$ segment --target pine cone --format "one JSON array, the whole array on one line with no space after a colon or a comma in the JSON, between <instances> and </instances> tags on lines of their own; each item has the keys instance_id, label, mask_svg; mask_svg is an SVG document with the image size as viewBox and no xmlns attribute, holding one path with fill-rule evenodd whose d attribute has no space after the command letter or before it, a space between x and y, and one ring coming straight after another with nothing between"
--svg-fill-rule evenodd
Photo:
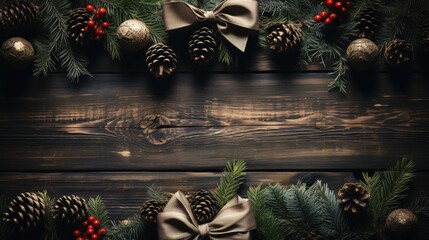
<instances>
[{"instance_id":1,"label":"pine cone","mask_svg":"<svg viewBox=\"0 0 429 240\"><path fill-rule=\"evenodd\" d=\"M345 212L351 211L351 213L355 214L366 207L370 196L370 193L359 183L345 183L338 193L339 198L338 201L343 208Z\"/></svg>"},{"instance_id":2,"label":"pine cone","mask_svg":"<svg viewBox=\"0 0 429 240\"><path fill-rule=\"evenodd\" d=\"M421 38L422 36L420 43L421 48L424 53L429 53L429 21L426 21L423 25L422 29L422 33Z\"/></svg>"},{"instance_id":3,"label":"pine cone","mask_svg":"<svg viewBox=\"0 0 429 240\"><path fill-rule=\"evenodd\" d=\"M391 65L398 66L403 65L409 63L413 60L413 46L405 40L399 39L394 39L386 44L384 55L386 62Z\"/></svg>"},{"instance_id":4,"label":"pine cone","mask_svg":"<svg viewBox=\"0 0 429 240\"><path fill-rule=\"evenodd\" d=\"M174 72L177 63L177 59L176 55L171 48L164 44L160 43L153 45L147 50L146 57L146 61L149 71L158 78L167 76L164 74L170 75Z\"/></svg>"},{"instance_id":5,"label":"pine cone","mask_svg":"<svg viewBox=\"0 0 429 240\"><path fill-rule=\"evenodd\" d=\"M39 195L35 193L25 192L17 196L10 202L7 210L3 217L3 221L8 225L13 232L18 233L26 233L30 232L34 230L42 224L45 213L45 204L43 200Z\"/></svg>"},{"instance_id":6,"label":"pine cone","mask_svg":"<svg viewBox=\"0 0 429 240\"><path fill-rule=\"evenodd\" d=\"M196 192L189 198L189 199L192 210L195 217L199 224L202 224L210 222L215 217L218 212L218 209L216 204L215 199L211 192L204 190L200 190Z\"/></svg>"},{"instance_id":7,"label":"pine cone","mask_svg":"<svg viewBox=\"0 0 429 240\"><path fill-rule=\"evenodd\" d=\"M284 53L289 52L295 49L302 43L303 37L301 29L301 25L293 23L286 23L284 24L279 24L271 26L267 30L268 35L267 36L267 43L270 49L278 53Z\"/></svg>"},{"instance_id":8,"label":"pine cone","mask_svg":"<svg viewBox=\"0 0 429 240\"><path fill-rule=\"evenodd\" d=\"M358 37L361 37L371 39L374 35L381 23L381 13L378 11L372 8L367 8L363 10L356 16L355 20L357 23L356 28L358 31Z\"/></svg>"},{"instance_id":9,"label":"pine cone","mask_svg":"<svg viewBox=\"0 0 429 240\"><path fill-rule=\"evenodd\" d=\"M74 195L64 196L58 199L53 207L54 217L56 221L64 226L73 226L77 224L81 224L88 216L88 212L85 199Z\"/></svg>"},{"instance_id":10,"label":"pine cone","mask_svg":"<svg viewBox=\"0 0 429 240\"><path fill-rule=\"evenodd\" d=\"M0 7L0 35L5 37L14 35L13 36L32 33L37 29L40 21L40 13L39 6L31 2L27 1L11 1L1 6Z\"/></svg>"},{"instance_id":11,"label":"pine cone","mask_svg":"<svg viewBox=\"0 0 429 240\"><path fill-rule=\"evenodd\" d=\"M73 42L81 46L88 45L92 39L93 39L94 35L92 31L85 31L85 28L87 25L88 20L90 20L91 16L86 10L85 8L78 8L71 11L67 24L68 24L68 33L71 40Z\"/></svg>"},{"instance_id":12,"label":"pine cone","mask_svg":"<svg viewBox=\"0 0 429 240\"><path fill-rule=\"evenodd\" d=\"M189 44L188 52L192 59L196 64L203 65L208 64L213 58L215 54L217 45L213 31L207 27L203 27L195 32L191 37Z\"/></svg>"},{"instance_id":13,"label":"pine cone","mask_svg":"<svg viewBox=\"0 0 429 240\"><path fill-rule=\"evenodd\" d=\"M165 204L162 203L157 201L151 200L145 202L144 203L140 210L141 215L142 219L143 219L150 222L156 222L158 213L163 211Z\"/></svg>"}]
</instances>

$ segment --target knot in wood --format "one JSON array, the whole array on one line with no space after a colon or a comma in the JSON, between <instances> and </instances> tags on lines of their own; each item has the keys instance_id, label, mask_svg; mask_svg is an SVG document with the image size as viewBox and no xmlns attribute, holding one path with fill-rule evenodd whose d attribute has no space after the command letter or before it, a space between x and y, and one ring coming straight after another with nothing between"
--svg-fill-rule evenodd
<instances>
[{"instance_id":1,"label":"knot in wood","mask_svg":"<svg viewBox=\"0 0 429 240\"><path fill-rule=\"evenodd\" d=\"M140 127L143 131L143 134L147 136L146 137L149 142L150 143L154 145L162 145L166 143L171 137L172 133L172 129L170 128L171 124L170 120L166 117L161 115L151 114L150 115L146 115L140 122Z\"/></svg>"}]
</instances>

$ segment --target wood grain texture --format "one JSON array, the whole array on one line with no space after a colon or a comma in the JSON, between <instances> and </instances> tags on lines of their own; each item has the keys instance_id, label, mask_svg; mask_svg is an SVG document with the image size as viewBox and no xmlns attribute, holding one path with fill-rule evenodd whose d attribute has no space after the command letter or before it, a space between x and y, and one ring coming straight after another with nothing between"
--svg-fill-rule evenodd
<instances>
[{"instance_id":1,"label":"wood grain texture","mask_svg":"<svg viewBox=\"0 0 429 240\"><path fill-rule=\"evenodd\" d=\"M59 172L51 173L37 173L31 172L21 173L12 172L8 173L0 173L0 192L10 199L21 192L48 190L50 196L58 198L64 195L74 194L87 198L101 195L106 204L113 219L121 219L136 213L143 202L148 199L147 188L153 185L161 187L168 192L174 192L178 190L187 191L194 191L200 189L214 189L219 181L219 173L215 172L126 172L64 173ZM332 190L336 191L341 187L343 183L350 181L356 181L351 172L249 172L240 194L245 196L247 189L251 186L257 186L260 184L280 183L284 185L296 184L299 180L310 184L315 181L320 180L328 184ZM419 173L416 178L415 185L413 189L413 196L425 196L428 185L427 173Z\"/></svg>"},{"instance_id":2,"label":"wood grain texture","mask_svg":"<svg viewBox=\"0 0 429 240\"><path fill-rule=\"evenodd\" d=\"M101 74L82 82L76 89L65 83L63 74L54 75L48 80L34 80L26 83L26 87L18 92L7 91L0 97L0 152L0 171L89 171L112 170L131 171L138 170L161 171L209 171L221 169L227 160L238 158L246 160L251 170L330 170L383 169L404 156L416 161L418 169L429 170L428 156L429 138L429 89L425 74L411 74L398 83L387 74L379 74L367 83L353 82L350 87L350 95L344 96L327 92L326 87L330 77L320 73L280 74L257 73L249 74L219 74L204 75L179 74L170 82L144 80L143 75ZM168 123L155 123L147 130L141 122L148 116L160 115L168 119ZM361 85L372 84L370 88Z\"/></svg>"}]
</instances>

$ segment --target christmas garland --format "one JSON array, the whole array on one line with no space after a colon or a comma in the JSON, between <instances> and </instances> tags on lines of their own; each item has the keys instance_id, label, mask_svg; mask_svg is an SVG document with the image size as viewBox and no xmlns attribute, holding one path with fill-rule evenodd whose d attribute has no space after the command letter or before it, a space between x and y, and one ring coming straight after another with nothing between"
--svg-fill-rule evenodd
<instances>
[{"instance_id":1,"label":"christmas garland","mask_svg":"<svg viewBox=\"0 0 429 240\"><path fill-rule=\"evenodd\" d=\"M234 65L245 50L248 38L259 29L260 45L273 51L285 64L305 67L310 63L319 62L325 67L333 69L334 79L328 87L345 93L350 70L357 71L366 71L372 67L381 55L389 65L395 68L407 66L415 57L415 52L424 53L429 52L429 23L427 19L428 2L415 0L325 0L254 0L239 1L203 0L190 0L175 2L156 0L135 1L131 0L95 0L91 1L49 0L26 0L16 1L0 0L0 29L2 45L2 54L5 62L16 68L30 66L35 55L33 72L35 76L45 76L50 72L60 69L65 70L69 79L77 81L84 76L90 76L87 49L100 41L113 60L120 60L123 52L146 50L146 61L149 71L156 77L167 77L173 73L178 62L174 49L164 44L168 36L178 32L186 33L190 30L187 46L190 59L198 65L207 65L214 59L227 65ZM26 46L20 50L13 48L16 44ZM31 38L32 44L24 39L15 37ZM180 6L180 11L174 10L179 8L169 5ZM6 41L5 37L14 37Z\"/></svg>"},{"instance_id":2,"label":"christmas garland","mask_svg":"<svg viewBox=\"0 0 429 240\"><path fill-rule=\"evenodd\" d=\"M64 196L56 200L48 196L47 192L21 193L8 204L4 198L0 199L0 209L3 213L0 228L0 239L41 239L46 240L65 239L110 239L114 240L167 239L192 239L209 235L216 236L220 239L264 239L271 240L294 239L410 239L415 233L418 226L417 214L429 217L429 198L418 198L411 201L405 201L414 175L414 162L403 159L384 172L377 172L373 174L363 173L361 182L345 183L337 194L321 181L310 183L299 182L289 186L283 186L278 183L266 186L250 187L247 193L250 201L238 197L237 193L245 178L246 165L244 161L236 161L228 162L221 176L219 184L214 190L201 190L191 193L183 193L179 191L174 194L165 192L160 188L152 186L148 190L149 199L143 203L140 212L127 219L119 221L110 221L107 209L100 197L90 198L87 202L82 198L74 195Z\"/></svg>"}]
</instances>

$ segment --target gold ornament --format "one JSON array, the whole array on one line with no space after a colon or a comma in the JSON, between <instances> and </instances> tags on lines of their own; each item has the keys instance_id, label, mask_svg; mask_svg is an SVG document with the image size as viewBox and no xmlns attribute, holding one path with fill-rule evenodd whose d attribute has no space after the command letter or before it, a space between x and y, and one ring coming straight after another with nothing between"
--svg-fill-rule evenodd
<instances>
[{"instance_id":1,"label":"gold ornament","mask_svg":"<svg viewBox=\"0 0 429 240\"><path fill-rule=\"evenodd\" d=\"M0 54L1 52L1 57L4 62L9 66L14 69L23 69L31 65L33 61L35 52L33 47L30 42L23 38L18 37L14 37L7 40L2 44Z\"/></svg>"},{"instance_id":2,"label":"gold ornament","mask_svg":"<svg viewBox=\"0 0 429 240\"><path fill-rule=\"evenodd\" d=\"M409 210L405 209L396 209L389 214L386 220L385 226L387 231L388 235L395 239L409 239L413 234L417 228L418 224L418 220L415 214Z\"/></svg>"},{"instance_id":3,"label":"gold ornament","mask_svg":"<svg viewBox=\"0 0 429 240\"><path fill-rule=\"evenodd\" d=\"M346 57L348 65L352 70L360 71L364 71L370 69L374 65L378 58L379 53L379 49L377 45L369 39L365 38L359 38L350 43L346 51Z\"/></svg>"},{"instance_id":4,"label":"gold ornament","mask_svg":"<svg viewBox=\"0 0 429 240\"><path fill-rule=\"evenodd\" d=\"M147 45L150 40L150 31L144 22L139 20L131 19L125 21L119 26L117 30L117 34L118 42L121 48L127 51L139 51L143 49Z\"/></svg>"}]
</instances>

